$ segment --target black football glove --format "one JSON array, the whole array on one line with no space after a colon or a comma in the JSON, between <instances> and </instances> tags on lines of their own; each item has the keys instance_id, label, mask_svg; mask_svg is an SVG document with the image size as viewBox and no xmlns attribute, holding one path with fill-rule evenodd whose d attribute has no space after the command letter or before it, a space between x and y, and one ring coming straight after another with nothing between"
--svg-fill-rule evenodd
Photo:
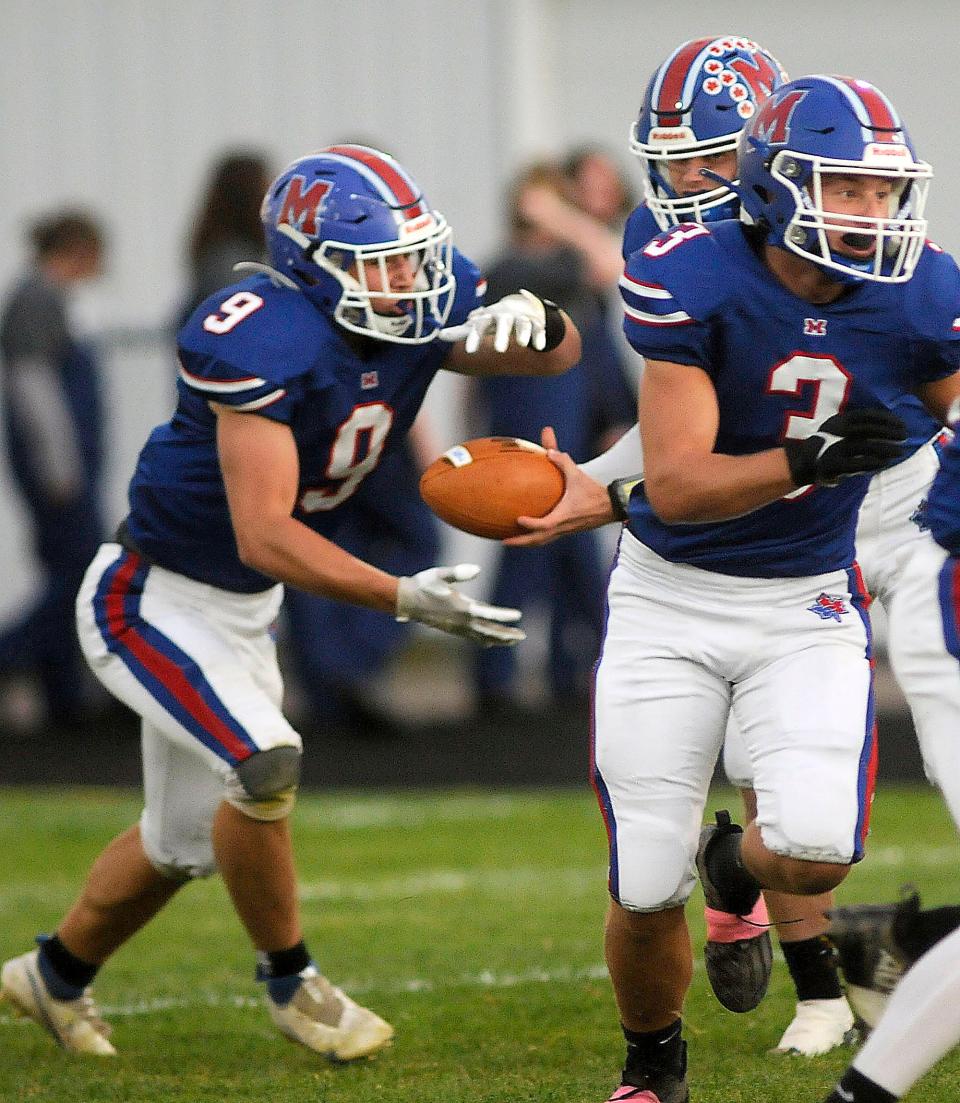
<instances>
[{"instance_id":1,"label":"black football glove","mask_svg":"<svg viewBox=\"0 0 960 1103\"><path fill-rule=\"evenodd\" d=\"M901 457L907 437L906 425L898 416L885 409L855 409L834 415L823 422L814 434L803 440L785 440L784 446L791 475L797 487L811 485L836 486L842 478L875 472Z\"/></svg>"}]
</instances>

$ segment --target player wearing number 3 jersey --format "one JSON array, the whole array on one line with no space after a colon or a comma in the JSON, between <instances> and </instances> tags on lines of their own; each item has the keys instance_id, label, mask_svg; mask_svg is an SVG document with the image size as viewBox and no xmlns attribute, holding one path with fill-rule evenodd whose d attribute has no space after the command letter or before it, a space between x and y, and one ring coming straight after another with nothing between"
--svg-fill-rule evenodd
<instances>
[{"instance_id":1,"label":"player wearing number 3 jersey","mask_svg":"<svg viewBox=\"0 0 960 1103\"><path fill-rule=\"evenodd\" d=\"M606 928L606 956L629 1049L622 1083L610 1099L684 1103L688 1096L679 1018L693 969L684 906L699 873L708 904L738 940L762 887L809 896L834 888L863 853L875 759L868 600L854 559L854 531L869 477L929 437L929 421L900 418L903 392L914 391L940 423L960 386L960 274L952 258L924 241L923 202L931 170L917 156L889 100L866 82L816 76L782 84L748 123L738 142L738 185L743 220L670 227L629 257L622 283L627 337L646 360L638 407L645 481L633 487L609 592L608 627L595 677L595 783L609 833L611 905ZM757 817L744 833L724 815L700 832L707 791L731 711L741 731L756 791Z\"/></svg>"},{"instance_id":2,"label":"player wearing number 3 jersey","mask_svg":"<svg viewBox=\"0 0 960 1103\"><path fill-rule=\"evenodd\" d=\"M481 305L482 282L474 265L452 248L450 228L396 161L365 146L336 146L294 162L270 185L262 210L270 266L249 265L254 274L202 303L179 334L179 399L172 420L152 432L130 485L130 512L114 540L102 547L88 571L77 604L80 639L89 663L108 688L141 716L146 805L139 823L114 840L96 861L78 900L41 948L5 963L0 978L4 997L43 1026L68 1050L109 1056L115 1049L86 989L103 962L191 879L220 871L256 952L270 1016L282 1034L339 1061L369 1055L389 1042L393 1027L328 983L309 956L301 928L288 820L298 786L301 740L281 713L282 686L271 632L284 583L443 629L485 644L511 644L523 638L518 612L477 602L450 584L473 577L478 569L465 563L397 579L336 546L337 526L362 480L408 431L436 371L557 375L580 359L579 335L560 308L530 295L510 295L488 308Z\"/></svg>"}]
</instances>

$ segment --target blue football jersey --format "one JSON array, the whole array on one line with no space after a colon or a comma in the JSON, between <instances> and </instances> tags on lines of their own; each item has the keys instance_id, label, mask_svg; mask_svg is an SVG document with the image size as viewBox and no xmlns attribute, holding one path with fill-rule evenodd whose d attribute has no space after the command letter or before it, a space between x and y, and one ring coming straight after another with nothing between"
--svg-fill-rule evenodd
<instances>
[{"instance_id":1,"label":"blue football jersey","mask_svg":"<svg viewBox=\"0 0 960 1103\"><path fill-rule=\"evenodd\" d=\"M194 579L233 591L258 592L273 586L274 580L244 565L238 556L216 444L216 416L209 407L210 400L289 425L298 448L300 483L293 516L324 536L333 536L352 494L383 456L396 448L410 429L430 383L452 346L440 340L410 346L364 338L358 343L298 291L277 285L260 273L216 293L199 306L179 332L178 404L171 420L155 429L141 452L129 489L130 513L125 526L134 544L155 563ZM460 324L481 301L484 285L474 264L455 250L456 297L446 325Z\"/></svg>"},{"instance_id":2,"label":"blue football jersey","mask_svg":"<svg viewBox=\"0 0 960 1103\"><path fill-rule=\"evenodd\" d=\"M730 221L710 225L685 224L658 235L629 257L621 286L625 307L624 329L633 347L647 358L700 367L709 375L717 391L720 419L715 451L737 456L781 446L783 439L807 437L811 428L842 409L886 407L908 422L911 451L930 438L938 427L911 393L920 385L953 374L960 366L960 274L954 259L932 244L924 250L912 279L904 284L860 283L830 304L812 304L792 294L771 275L740 222ZM648 504L641 484L634 490L627 521L633 534L663 557L725 574L760 577L788 577L822 573L850 566L853 560L856 514L869 482L867 476L843 479L837 487L806 488L739 518L716 523L672 525L662 523Z\"/></svg>"},{"instance_id":3,"label":"blue football jersey","mask_svg":"<svg viewBox=\"0 0 960 1103\"><path fill-rule=\"evenodd\" d=\"M645 201L635 208L628 217L625 225L622 252L625 262L631 254L643 248L650 240L661 232L658 223Z\"/></svg>"},{"instance_id":4,"label":"blue football jersey","mask_svg":"<svg viewBox=\"0 0 960 1103\"><path fill-rule=\"evenodd\" d=\"M941 451L941 467L932 484L922 512L923 523L929 528L935 540L953 556L960 556L960 436L955 435ZM956 434L960 427L958 423L953 426Z\"/></svg>"}]
</instances>

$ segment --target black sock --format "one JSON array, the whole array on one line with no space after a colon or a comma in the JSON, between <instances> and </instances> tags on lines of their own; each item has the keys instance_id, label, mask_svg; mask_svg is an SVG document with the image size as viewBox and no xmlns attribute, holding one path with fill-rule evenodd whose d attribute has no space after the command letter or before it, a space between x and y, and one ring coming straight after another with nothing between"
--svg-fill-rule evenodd
<instances>
[{"instance_id":1,"label":"black sock","mask_svg":"<svg viewBox=\"0 0 960 1103\"><path fill-rule=\"evenodd\" d=\"M893 934L896 944L914 961L926 952L942 939L960 926L960 906L945 906L918 912L906 911L895 917L893 925Z\"/></svg>"},{"instance_id":2,"label":"black sock","mask_svg":"<svg viewBox=\"0 0 960 1103\"><path fill-rule=\"evenodd\" d=\"M685 1069L685 1045L682 1038L682 1021L678 1019L666 1027L652 1032L638 1032L622 1027L624 1036L627 1042L627 1055L624 1070L625 1080L633 1071L642 1074L651 1070L661 1070L683 1077Z\"/></svg>"},{"instance_id":3,"label":"black sock","mask_svg":"<svg viewBox=\"0 0 960 1103\"><path fill-rule=\"evenodd\" d=\"M743 865L741 860L742 830L720 832L709 842L704 859L708 875L722 900L724 910L736 915L747 915L757 903L761 889L760 883Z\"/></svg>"},{"instance_id":4,"label":"black sock","mask_svg":"<svg viewBox=\"0 0 960 1103\"><path fill-rule=\"evenodd\" d=\"M258 953L258 958L260 970L265 977L275 978L296 975L303 971L312 961L303 940L285 950Z\"/></svg>"},{"instance_id":5,"label":"black sock","mask_svg":"<svg viewBox=\"0 0 960 1103\"><path fill-rule=\"evenodd\" d=\"M880 1087L871 1080L853 1068L849 1068L843 1075L838 1086L843 1091L834 1091L825 1103L894 1103L899 1097Z\"/></svg>"},{"instance_id":6,"label":"black sock","mask_svg":"<svg viewBox=\"0 0 960 1103\"><path fill-rule=\"evenodd\" d=\"M39 963L40 969L51 995L59 999L67 999L76 998L93 980L100 966L80 959L67 949L56 934L49 937L40 937Z\"/></svg>"},{"instance_id":7,"label":"black sock","mask_svg":"<svg viewBox=\"0 0 960 1103\"><path fill-rule=\"evenodd\" d=\"M829 941L823 935L794 942L781 942L781 948L796 989L799 1000L825 999L837 999L842 993L836 961L836 955Z\"/></svg>"}]
</instances>

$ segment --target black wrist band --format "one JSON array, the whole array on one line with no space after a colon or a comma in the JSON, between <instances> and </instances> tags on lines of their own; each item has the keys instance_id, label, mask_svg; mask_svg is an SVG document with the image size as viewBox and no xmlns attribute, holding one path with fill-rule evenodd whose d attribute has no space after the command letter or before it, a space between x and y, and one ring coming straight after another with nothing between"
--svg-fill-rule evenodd
<instances>
[{"instance_id":1,"label":"black wrist band","mask_svg":"<svg viewBox=\"0 0 960 1103\"><path fill-rule=\"evenodd\" d=\"M545 345L542 351L548 352L554 349L563 341L566 331L566 323L560 308L553 302L546 299L541 299L545 312Z\"/></svg>"},{"instance_id":2,"label":"black wrist band","mask_svg":"<svg viewBox=\"0 0 960 1103\"><path fill-rule=\"evenodd\" d=\"M630 498L633 488L642 481L642 477L634 475L613 480L606 486L615 517L619 521L626 521L628 517L628 510Z\"/></svg>"}]
</instances>

